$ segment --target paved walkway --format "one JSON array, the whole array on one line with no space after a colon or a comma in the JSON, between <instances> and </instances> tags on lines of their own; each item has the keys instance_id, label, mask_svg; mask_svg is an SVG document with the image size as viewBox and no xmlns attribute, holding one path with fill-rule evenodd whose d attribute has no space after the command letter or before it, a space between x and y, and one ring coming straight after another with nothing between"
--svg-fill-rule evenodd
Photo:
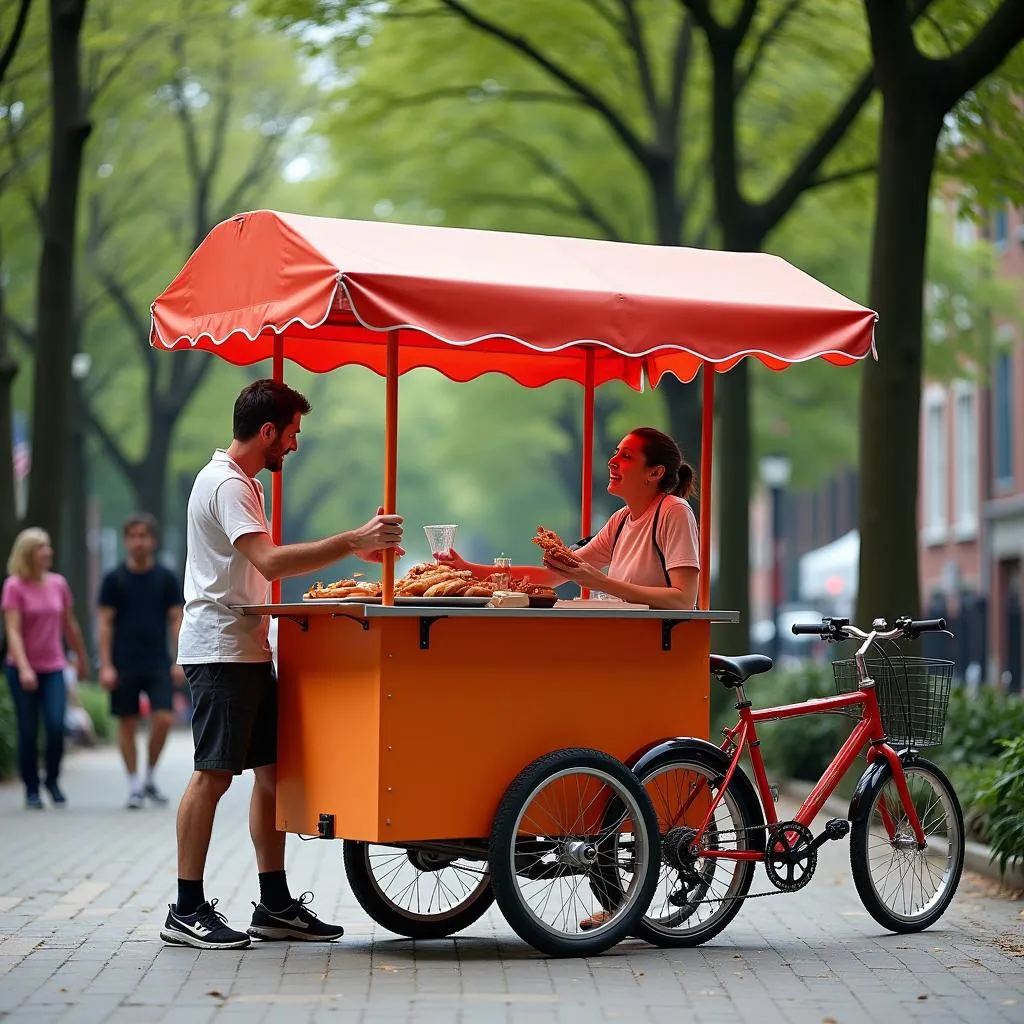
<instances>
[{"instance_id":1,"label":"paved walkway","mask_svg":"<svg viewBox=\"0 0 1024 1024\"><path fill-rule=\"evenodd\" d=\"M396 939L363 916L344 882L340 843L289 841L289 869L294 889L313 888L321 916L346 923L347 936L335 946L267 943L241 952L205 953L163 946L156 935L175 889L173 808L122 811L126 788L113 748L75 753L66 766L67 810L23 811L20 786L0 786L0 1020L5 1024L37 1022L207 1024L309 1022L565 1024L591 1021L678 1022L682 1020L814 1024L909 1018L929 1021L1024 1022L1024 904L997 896L991 883L968 877L950 910L934 929L911 937L883 934L862 909L850 879L845 843L826 844L813 883L796 894L749 901L729 928L712 943L695 950L656 950L634 940L591 960L548 960L522 944L495 910L457 939L419 944ZM207 889L236 926L245 927L256 891L254 861L245 822L249 782L244 776L229 792L215 830ZM190 771L190 738L176 734L162 766L161 785L179 794ZM755 891L766 886L759 870Z\"/></svg>"}]
</instances>

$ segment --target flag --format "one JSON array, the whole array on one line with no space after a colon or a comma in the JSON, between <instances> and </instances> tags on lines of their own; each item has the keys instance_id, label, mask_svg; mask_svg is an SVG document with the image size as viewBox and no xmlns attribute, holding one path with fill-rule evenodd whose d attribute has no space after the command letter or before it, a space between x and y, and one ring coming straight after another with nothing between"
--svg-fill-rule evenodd
<instances>
[{"instance_id":1,"label":"flag","mask_svg":"<svg viewBox=\"0 0 1024 1024\"><path fill-rule=\"evenodd\" d=\"M13 467L14 480L17 484L28 476L31 466L31 450L28 438L24 417L16 413L13 419L12 441Z\"/></svg>"}]
</instances>

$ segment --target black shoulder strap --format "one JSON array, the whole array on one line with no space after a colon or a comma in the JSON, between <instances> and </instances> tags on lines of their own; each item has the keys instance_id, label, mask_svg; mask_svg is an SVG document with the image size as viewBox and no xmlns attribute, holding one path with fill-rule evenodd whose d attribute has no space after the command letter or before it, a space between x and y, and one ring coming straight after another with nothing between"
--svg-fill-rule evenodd
<instances>
[{"instance_id":1,"label":"black shoulder strap","mask_svg":"<svg viewBox=\"0 0 1024 1024\"><path fill-rule=\"evenodd\" d=\"M653 544L662 568L667 586L672 587L671 579L668 572L664 555L657 539L657 532L662 504L668 495L664 494L660 500L653 519L651 536Z\"/></svg>"},{"instance_id":2,"label":"black shoulder strap","mask_svg":"<svg viewBox=\"0 0 1024 1024\"><path fill-rule=\"evenodd\" d=\"M613 537L609 559L609 565L614 552L615 547L628 518L629 514L628 507L623 510L623 511Z\"/></svg>"}]
</instances>

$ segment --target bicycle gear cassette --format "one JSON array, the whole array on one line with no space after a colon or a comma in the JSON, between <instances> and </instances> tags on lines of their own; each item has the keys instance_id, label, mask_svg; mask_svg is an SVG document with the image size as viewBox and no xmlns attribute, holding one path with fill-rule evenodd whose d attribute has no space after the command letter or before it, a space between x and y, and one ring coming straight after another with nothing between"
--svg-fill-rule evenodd
<instances>
[{"instance_id":1,"label":"bicycle gear cassette","mask_svg":"<svg viewBox=\"0 0 1024 1024\"><path fill-rule=\"evenodd\" d=\"M813 834L807 827L795 821L783 821L770 828L764 861L767 877L777 889L784 892L794 892L804 887L811 879L816 869L817 855Z\"/></svg>"}]
</instances>

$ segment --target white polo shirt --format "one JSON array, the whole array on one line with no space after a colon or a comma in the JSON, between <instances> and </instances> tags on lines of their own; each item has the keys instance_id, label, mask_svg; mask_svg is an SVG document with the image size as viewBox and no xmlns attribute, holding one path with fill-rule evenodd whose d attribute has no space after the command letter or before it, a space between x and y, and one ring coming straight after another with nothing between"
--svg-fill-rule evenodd
<instances>
[{"instance_id":1,"label":"white polo shirt","mask_svg":"<svg viewBox=\"0 0 1024 1024\"><path fill-rule=\"evenodd\" d=\"M232 606L267 603L270 585L256 567L234 547L234 541L247 533L269 532L261 483L247 475L225 451L218 449L196 477L187 506L187 549L183 586L185 603L179 638L177 662L182 665L227 662L270 662L272 653L268 641L268 617L240 615Z\"/></svg>"}]
</instances>

